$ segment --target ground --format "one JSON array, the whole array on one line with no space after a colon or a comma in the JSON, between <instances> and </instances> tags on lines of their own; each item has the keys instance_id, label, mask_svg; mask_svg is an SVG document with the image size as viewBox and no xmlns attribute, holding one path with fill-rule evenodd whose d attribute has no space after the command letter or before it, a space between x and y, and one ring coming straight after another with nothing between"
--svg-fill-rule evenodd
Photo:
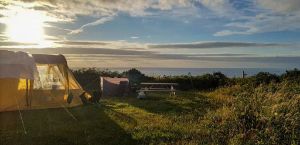
<instances>
[{"instance_id":1,"label":"ground","mask_svg":"<svg viewBox=\"0 0 300 145\"><path fill-rule=\"evenodd\" d=\"M141 144L205 144L209 142L209 138L208 133L201 124L202 119L205 114L212 110L218 109L221 105L206 93L194 92L178 92L177 97L170 96L166 93L156 93L148 94L147 98L142 100L136 99L133 95L132 97L114 98L115 97L102 99L100 105L87 105L68 109L71 114L75 116L75 120L64 108L52 109L21 111L23 117L26 133L24 131L21 120L19 116L19 112L4 112L0 113L0 140L1 144L47 144L51 145L58 144L64 144L68 145L77 144Z\"/></svg>"}]
</instances>

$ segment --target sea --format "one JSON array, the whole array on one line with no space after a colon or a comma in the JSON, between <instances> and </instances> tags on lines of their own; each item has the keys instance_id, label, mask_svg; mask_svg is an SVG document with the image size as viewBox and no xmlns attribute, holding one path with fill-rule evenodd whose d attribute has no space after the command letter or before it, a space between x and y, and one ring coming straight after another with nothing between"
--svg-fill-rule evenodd
<instances>
[{"instance_id":1,"label":"sea","mask_svg":"<svg viewBox=\"0 0 300 145\"><path fill-rule=\"evenodd\" d=\"M209 73L220 72L224 74L228 77L242 77L243 73L243 71L248 75L246 76L251 76L256 74L260 72L268 72L274 74L280 75L286 72L286 70L291 70L291 68L135 68L139 70L143 73L149 76L162 76L166 75L167 76L186 75L193 75L193 76L206 74ZM130 69L132 68L96 68L99 70L106 70L122 72Z\"/></svg>"}]
</instances>

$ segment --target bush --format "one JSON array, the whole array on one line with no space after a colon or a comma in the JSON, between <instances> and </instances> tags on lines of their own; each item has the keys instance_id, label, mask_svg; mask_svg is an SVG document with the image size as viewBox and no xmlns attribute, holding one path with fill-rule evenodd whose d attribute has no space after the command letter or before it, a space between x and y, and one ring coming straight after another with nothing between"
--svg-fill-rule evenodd
<instances>
[{"instance_id":1,"label":"bush","mask_svg":"<svg viewBox=\"0 0 300 145\"><path fill-rule=\"evenodd\" d=\"M180 84L179 85L177 89L184 90L210 90L227 85L231 83L229 78L228 78L223 74L220 72L216 72L212 74L207 74L196 76L190 76L186 75L178 76L168 76L158 77L153 80L156 82L176 83Z\"/></svg>"},{"instance_id":2,"label":"bush","mask_svg":"<svg viewBox=\"0 0 300 145\"><path fill-rule=\"evenodd\" d=\"M256 85L263 84L268 84L272 82L276 82L276 83L280 81L279 75L278 77L276 74L272 74L268 72L260 72L254 76L254 80Z\"/></svg>"},{"instance_id":3,"label":"bush","mask_svg":"<svg viewBox=\"0 0 300 145\"><path fill-rule=\"evenodd\" d=\"M132 85L137 85L141 83L142 82L148 81L152 80L152 78L147 76L138 70L134 68L132 69L131 69L122 73L122 77L123 76L127 77Z\"/></svg>"},{"instance_id":4,"label":"bush","mask_svg":"<svg viewBox=\"0 0 300 145\"><path fill-rule=\"evenodd\" d=\"M119 72L106 70L101 71L96 69L97 68L89 68L87 69L83 69L73 70L73 73L76 79L83 88L83 89L91 94L92 94L95 92L100 91L100 76L113 77L120 77L122 76Z\"/></svg>"},{"instance_id":5,"label":"bush","mask_svg":"<svg viewBox=\"0 0 300 145\"><path fill-rule=\"evenodd\" d=\"M300 81L300 70L299 70L295 68L296 69L291 70L287 70L286 73L285 72L282 76L283 80L292 82L297 83Z\"/></svg>"}]
</instances>

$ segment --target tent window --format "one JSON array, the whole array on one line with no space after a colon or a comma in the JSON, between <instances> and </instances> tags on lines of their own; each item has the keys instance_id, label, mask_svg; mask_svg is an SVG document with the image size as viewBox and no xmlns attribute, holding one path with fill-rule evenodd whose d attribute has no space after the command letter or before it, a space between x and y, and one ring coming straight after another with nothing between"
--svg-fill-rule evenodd
<instances>
[{"instance_id":1,"label":"tent window","mask_svg":"<svg viewBox=\"0 0 300 145\"><path fill-rule=\"evenodd\" d=\"M18 88L18 90L26 90L26 86L27 88L26 83L26 79L19 79ZM29 85L29 84L28 83L28 85Z\"/></svg>"},{"instance_id":2,"label":"tent window","mask_svg":"<svg viewBox=\"0 0 300 145\"><path fill-rule=\"evenodd\" d=\"M61 90L65 89L65 85L64 87L65 81L63 75L59 69L57 65L37 65L38 74L38 78L35 79L34 88L35 89L53 90Z\"/></svg>"}]
</instances>

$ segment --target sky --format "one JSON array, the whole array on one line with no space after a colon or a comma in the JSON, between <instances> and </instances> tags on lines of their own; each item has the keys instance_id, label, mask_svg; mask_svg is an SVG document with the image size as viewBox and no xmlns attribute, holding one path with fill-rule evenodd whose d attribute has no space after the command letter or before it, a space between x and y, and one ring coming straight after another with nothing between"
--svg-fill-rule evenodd
<instances>
[{"instance_id":1,"label":"sky","mask_svg":"<svg viewBox=\"0 0 300 145\"><path fill-rule=\"evenodd\" d=\"M124 67L155 67L178 68L291 68L300 68L300 0L294 0L35 0L0 0L0 50L22 51L33 53L60 54L65 55L71 67L99 67L103 68Z\"/></svg>"}]
</instances>

